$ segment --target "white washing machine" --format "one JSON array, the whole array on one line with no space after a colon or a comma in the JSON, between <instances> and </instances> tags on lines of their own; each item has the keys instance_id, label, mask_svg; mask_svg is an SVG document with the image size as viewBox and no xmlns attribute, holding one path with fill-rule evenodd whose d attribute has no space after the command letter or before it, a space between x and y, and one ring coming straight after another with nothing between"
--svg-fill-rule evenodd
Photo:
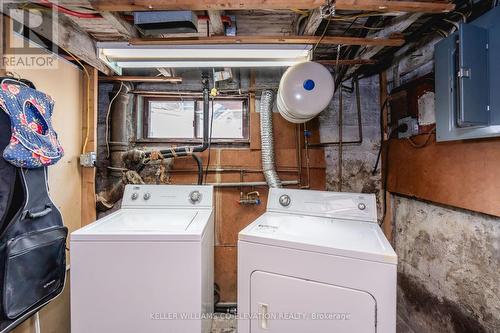
<instances>
[{"instance_id":1,"label":"white washing machine","mask_svg":"<svg viewBox=\"0 0 500 333\"><path fill-rule=\"evenodd\" d=\"M397 256L377 224L376 203L375 196L371 194L358 194L286 189L271 189L268 198L267 211L239 234L238 251L238 333L396 333L396 292Z\"/></svg>"},{"instance_id":2,"label":"white washing machine","mask_svg":"<svg viewBox=\"0 0 500 333\"><path fill-rule=\"evenodd\" d=\"M126 185L121 209L71 234L70 242L71 264L71 333L108 333L112 332L129 333L145 332L150 333L181 333L210 332L211 322L209 316L213 311L213 251L214 247L213 200L213 186L134 185Z\"/></svg>"}]
</instances>

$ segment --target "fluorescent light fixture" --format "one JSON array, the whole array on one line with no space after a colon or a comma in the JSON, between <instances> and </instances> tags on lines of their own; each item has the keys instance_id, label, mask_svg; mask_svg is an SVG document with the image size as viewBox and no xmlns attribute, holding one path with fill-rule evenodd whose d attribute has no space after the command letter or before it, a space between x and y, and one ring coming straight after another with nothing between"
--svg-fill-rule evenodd
<instances>
[{"instance_id":1,"label":"fluorescent light fixture","mask_svg":"<svg viewBox=\"0 0 500 333\"><path fill-rule=\"evenodd\" d=\"M249 44L195 45L132 45L121 42L106 42L97 44L99 58L105 62L109 67L120 75L123 68L155 68L159 67L174 68L187 68L198 67L202 68L219 67L270 67L291 66L297 63L311 60L311 45L283 44Z\"/></svg>"}]
</instances>

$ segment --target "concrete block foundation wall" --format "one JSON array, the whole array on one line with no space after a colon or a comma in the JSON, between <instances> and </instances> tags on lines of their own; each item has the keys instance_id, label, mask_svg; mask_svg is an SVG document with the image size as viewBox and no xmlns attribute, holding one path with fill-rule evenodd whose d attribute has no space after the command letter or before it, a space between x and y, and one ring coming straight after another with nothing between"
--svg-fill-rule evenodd
<instances>
[{"instance_id":1,"label":"concrete block foundation wall","mask_svg":"<svg viewBox=\"0 0 500 333\"><path fill-rule=\"evenodd\" d=\"M355 192L376 193L378 197L379 208L381 200L381 181L380 164L374 174L372 173L380 147L381 136L380 131L380 109L378 76L367 78L359 81L363 140L362 144L344 144L342 148L342 186L339 188L339 148L337 144L325 148L325 157L327 168L327 175L326 182L328 190L333 191ZM359 140L357 112L356 92L343 90L343 142ZM322 142L333 142L339 140L338 115L339 97L337 91L328 109L320 115L320 133ZM348 87L351 82L345 83Z\"/></svg>"},{"instance_id":2,"label":"concrete block foundation wall","mask_svg":"<svg viewBox=\"0 0 500 333\"><path fill-rule=\"evenodd\" d=\"M394 238L395 248L399 258L398 277L398 314L400 321L406 324L401 332L430 333L452 332L457 333L487 333L500 332L500 218L444 206L399 196L394 196Z\"/></svg>"}]
</instances>

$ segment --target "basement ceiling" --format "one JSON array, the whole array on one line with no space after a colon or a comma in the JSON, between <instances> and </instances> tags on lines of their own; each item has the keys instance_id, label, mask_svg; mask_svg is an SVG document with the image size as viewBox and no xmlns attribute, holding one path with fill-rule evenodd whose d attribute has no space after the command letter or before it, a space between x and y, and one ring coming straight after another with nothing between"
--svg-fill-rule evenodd
<instances>
[{"instance_id":1,"label":"basement ceiling","mask_svg":"<svg viewBox=\"0 0 500 333\"><path fill-rule=\"evenodd\" d=\"M307 35L318 36L322 38L332 36L391 39L395 38L404 39L408 42L415 37L415 32L422 32L421 37L449 30L469 14L468 1L457 1L457 8L453 11L453 5L446 1L421 1L417 3L409 1L359 0L337 0L337 9L335 15L329 19L320 17L318 4L324 5L327 1L313 0L302 1L260 0L243 0L236 3L219 0L201 1L187 0L171 2L155 0L147 1L115 1L58 0L57 5L74 12L59 12L66 22L72 22L76 31L86 35L96 42L109 41L128 41L146 37L133 24L131 9L147 9L147 4L152 4L154 9L162 7L183 6L183 9L194 9L198 17L198 33L172 34L157 36L163 38L187 38L216 36L217 29L208 18L210 14L229 16L236 22L238 36L270 36L279 37ZM403 46L370 46L342 45L340 59L359 59L372 62L383 59L389 54L395 52ZM338 46L334 44L315 44L314 60L336 61ZM213 11L199 10L201 6L212 8L235 6L252 9L233 9L221 11ZM46 0L39 4L30 4L47 11L53 6ZM404 8L407 12L391 11L392 8ZM303 8L292 8L293 4L300 4ZM91 18L80 18L82 12ZM103 11L103 8L116 10L112 12ZM431 20L437 17L443 19L438 22ZM427 26L429 22L440 27ZM352 8L370 10L348 10ZM489 3L484 0L476 3ZM275 9L279 7L287 9Z\"/></svg>"}]
</instances>

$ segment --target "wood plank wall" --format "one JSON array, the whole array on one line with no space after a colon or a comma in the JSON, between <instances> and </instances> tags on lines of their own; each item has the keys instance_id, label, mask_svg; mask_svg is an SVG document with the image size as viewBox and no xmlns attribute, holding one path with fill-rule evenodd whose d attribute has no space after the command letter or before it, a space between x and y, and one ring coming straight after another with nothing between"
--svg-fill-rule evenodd
<instances>
[{"instance_id":1,"label":"wood plank wall","mask_svg":"<svg viewBox=\"0 0 500 333\"><path fill-rule=\"evenodd\" d=\"M86 66L88 77L83 74L83 83L82 85L84 90L83 95L84 103L82 115L82 142L87 141L85 152L97 152L97 116L98 70L90 66ZM96 220L96 205L95 178L96 172L95 168L85 168L81 167L82 187L82 217L81 222L82 226L92 223Z\"/></svg>"},{"instance_id":2,"label":"wood plank wall","mask_svg":"<svg viewBox=\"0 0 500 333\"><path fill-rule=\"evenodd\" d=\"M431 136L429 144L424 148L413 148L407 140L391 139L389 145L389 156L388 191L408 196L496 216L500 216L500 179L498 172L500 165L500 139L475 140L439 143L435 143L435 135ZM413 140L417 143L423 143L426 139L427 135L421 135Z\"/></svg>"},{"instance_id":3,"label":"wood plank wall","mask_svg":"<svg viewBox=\"0 0 500 333\"><path fill-rule=\"evenodd\" d=\"M220 288L222 302L236 302L237 246L238 232L252 222L265 211L268 191L266 187L246 187L242 189L245 193L254 190L259 191L262 204L258 206L252 205L240 205L239 201L241 188L215 188L215 280ZM210 162L210 167L232 168L261 169L260 132L259 126L260 120L259 113L255 112L255 100L252 96L250 103L250 148L232 149L226 149L212 148ZM297 136L302 137L298 132L296 125L287 122L278 114L273 115L277 169L282 180L297 180ZM311 189L325 190L325 165L323 149L309 150L311 173ZM189 159L176 159L170 181L175 184L196 183L196 171L193 160ZM262 171L241 173L239 172L209 173L208 182L264 181ZM302 148L302 173L303 185L307 183L305 152ZM319 135L318 124L308 124L312 129L314 137ZM206 164L208 152L203 152L201 156ZM175 170L185 170L190 169L189 173L179 173Z\"/></svg>"}]
</instances>

